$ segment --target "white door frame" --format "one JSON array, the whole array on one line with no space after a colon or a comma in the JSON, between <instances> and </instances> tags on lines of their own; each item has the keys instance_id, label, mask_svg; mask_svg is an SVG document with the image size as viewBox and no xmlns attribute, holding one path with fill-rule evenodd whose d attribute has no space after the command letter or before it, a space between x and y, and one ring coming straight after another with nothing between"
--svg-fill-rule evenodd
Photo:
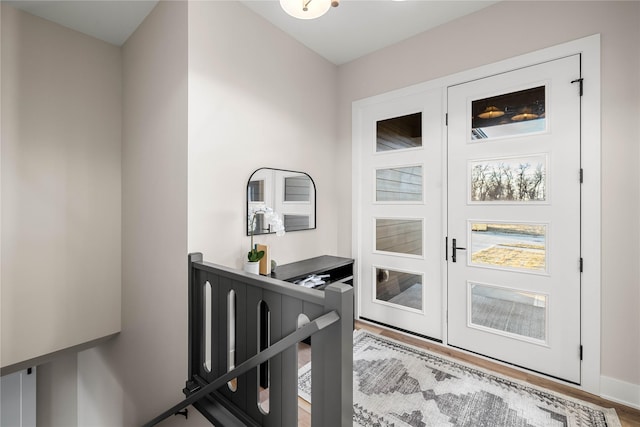
<instances>
[{"instance_id":1,"label":"white door frame","mask_svg":"<svg viewBox=\"0 0 640 427\"><path fill-rule=\"evenodd\" d=\"M582 190L581 252L584 263L581 294L581 339L583 350L581 389L600 396L601 300L601 165L601 144L600 45L600 34L594 35L455 74L361 100L352 103L352 257L360 259L362 236L358 225L361 217L361 191L360 178L363 173L360 162L360 153L364 149L361 138L362 108L371 104L382 103L406 95L441 88L442 92L443 111L447 111L446 87L559 58L582 53L582 77L584 81L584 90L582 98L581 125L582 144L581 163L584 172ZM442 258L443 284L443 307L446 307L446 261ZM355 290L357 299L361 265L356 262L355 275ZM443 310L443 344L447 346L446 335L446 310ZM442 193L443 221L446 221L446 192ZM443 223L442 230L443 245L448 224ZM443 127L442 143L446 145L446 127ZM443 171L446 171L447 158L443 155ZM360 316L359 300L356 306L356 316ZM443 188L447 186L446 173L443 177Z\"/></svg>"}]
</instances>

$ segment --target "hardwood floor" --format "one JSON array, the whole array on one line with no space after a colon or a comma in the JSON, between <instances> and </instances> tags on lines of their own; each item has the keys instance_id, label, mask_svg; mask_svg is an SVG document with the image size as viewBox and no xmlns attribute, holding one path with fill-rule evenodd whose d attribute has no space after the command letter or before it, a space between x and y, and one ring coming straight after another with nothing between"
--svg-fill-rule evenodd
<instances>
[{"instance_id":1,"label":"hardwood floor","mask_svg":"<svg viewBox=\"0 0 640 427\"><path fill-rule=\"evenodd\" d=\"M461 360L512 378L528 382L536 386L545 388L551 391L563 394L601 406L615 409L621 422L622 427L640 427L640 410L609 401L570 386L529 373L496 363L424 340L364 322L356 321L356 328L365 330L443 355ZM311 427L310 419L311 405L299 397L299 427Z\"/></svg>"}]
</instances>

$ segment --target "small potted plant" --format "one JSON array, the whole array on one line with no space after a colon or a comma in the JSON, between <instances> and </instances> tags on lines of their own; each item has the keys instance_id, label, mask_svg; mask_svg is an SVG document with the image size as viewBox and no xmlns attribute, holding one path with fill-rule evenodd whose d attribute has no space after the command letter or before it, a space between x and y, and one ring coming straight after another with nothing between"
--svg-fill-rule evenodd
<instances>
[{"instance_id":1,"label":"small potted plant","mask_svg":"<svg viewBox=\"0 0 640 427\"><path fill-rule=\"evenodd\" d=\"M264 221L268 226L268 230L275 233L279 237L285 234L284 224L279 215L270 208L263 205L258 205L249 209L248 218L249 229L248 230L251 238L250 245L250 249L247 254L247 260L245 264L244 270L250 273L259 274L259 263L265 254L262 250L259 251L256 244L254 244L254 235L256 224L256 215L264 215Z\"/></svg>"}]
</instances>

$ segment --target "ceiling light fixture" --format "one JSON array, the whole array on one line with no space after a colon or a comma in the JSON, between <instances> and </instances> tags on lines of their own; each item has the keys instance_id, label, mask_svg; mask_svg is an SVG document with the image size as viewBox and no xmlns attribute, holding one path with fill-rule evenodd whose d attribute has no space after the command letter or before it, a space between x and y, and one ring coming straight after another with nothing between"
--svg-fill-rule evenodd
<instances>
[{"instance_id":1,"label":"ceiling light fixture","mask_svg":"<svg viewBox=\"0 0 640 427\"><path fill-rule=\"evenodd\" d=\"M499 117L503 116L505 113L501 110L494 106L487 106L483 113L478 114L478 117L483 119L487 119Z\"/></svg>"},{"instance_id":2,"label":"ceiling light fixture","mask_svg":"<svg viewBox=\"0 0 640 427\"><path fill-rule=\"evenodd\" d=\"M527 107L526 107L521 110L520 114L516 115L511 118L511 120L516 121L522 121L531 120L539 118L538 114L533 113L531 109Z\"/></svg>"},{"instance_id":3,"label":"ceiling light fixture","mask_svg":"<svg viewBox=\"0 0 640 427\"><path fill-rule=\"evenodd\" d=\"M315 19L325 14L330 8L339 6L340 0L280 0L280 4L284 11L295 18L302 19Z\"/></svg>"}]
</instances>

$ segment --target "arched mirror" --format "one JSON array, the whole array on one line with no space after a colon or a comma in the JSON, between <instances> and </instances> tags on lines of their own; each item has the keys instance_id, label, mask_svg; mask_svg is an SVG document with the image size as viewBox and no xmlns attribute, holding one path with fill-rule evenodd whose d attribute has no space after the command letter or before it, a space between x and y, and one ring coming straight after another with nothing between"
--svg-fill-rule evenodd
<instances>
[{"instance_id":1,"label":"arched mirror","mask_svg":"<svg viewBox=\"0 0 640 427\"><path fill-rule=\"evenodd\" d=\"M251 235L251 229L254 235L267 234L275 232L264 214L265 210L277 214L284 224L285 232L316 229L316 189L312 178L304 172L267 168L260 168L253 173L249 179L247 186L247 235Z\"/></svg>"}]
</instances>

